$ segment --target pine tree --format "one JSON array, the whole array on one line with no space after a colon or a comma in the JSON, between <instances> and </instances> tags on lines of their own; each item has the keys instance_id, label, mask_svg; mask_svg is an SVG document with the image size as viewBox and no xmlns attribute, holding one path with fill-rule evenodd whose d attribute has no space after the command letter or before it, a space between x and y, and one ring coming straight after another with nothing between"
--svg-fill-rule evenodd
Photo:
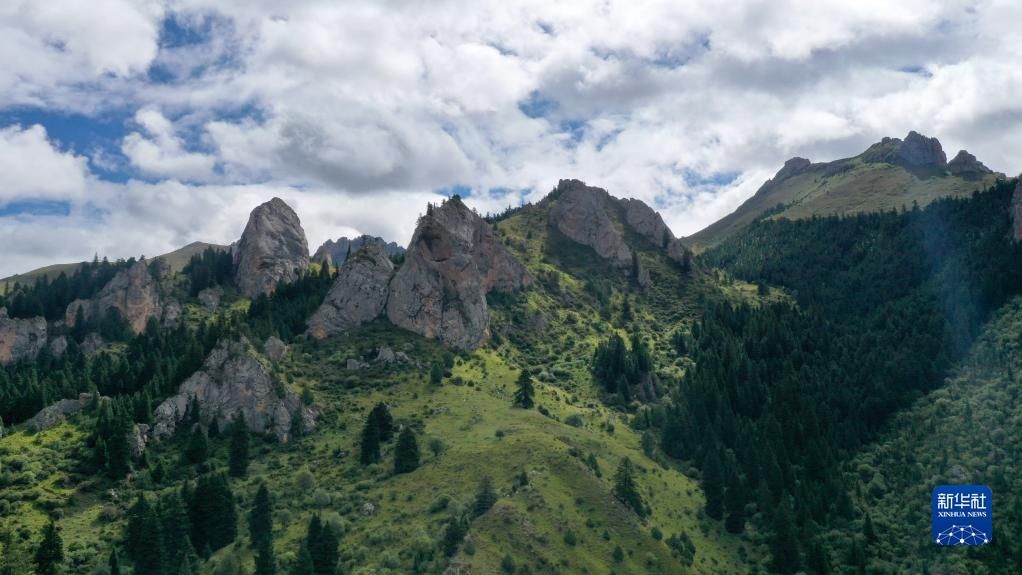
<instances>
[{"instance_id":1,"label":"pine tree","mask_svg":"<svg viewBox=\"0 0 1022 575\"><path fill-rule=\"evenodd\" d=\"M793 521L790 498L785 492L781 498L781 502L775 514L773 525L773 534L770 541L771 561L771 568L774 572L784 575L790 575L798 571L801 561L796 531Z\"/></svg>"},{"instance_id":2,"label":"pine tree","mask_svg":"<svg viewBox=\"0 0 1022 575\"><path fill-rule=\"evenodd\" d=\"M531 409L534 405L534 397L535 391L531 376L527 369L523 369L520 374L516 382L517 388L513 398L513 406L526 409Z\"/></svg>"},{"instance_id":3,"label":"pine tree","mask_svg":"<svg viewBox=\"0 0 1022 575\"><path fill-rule=\"evenodd\" d=\"M622 503L632 510L640 517L645 517L646 513L646 509L645 504L639 492L633 476L633 467L629 458L626 457L621 460L615 476L614 494Z\"/></svg>"},{"instance_id":4,"label":"pine tree","mask_svg":"<svg viewBox=\"0 0 1022 575\"><path fill-rule=\"evenodd\" d=\"M315 569L307 543L302 543L295 566L292 571L292 575L315 575Z\"/></svg>"},{"instance_id":5,"label":"pine tree","mask_svg":"<svg viewBox=\"0 0 1022 575\"><path fill-rule=\"evenodd\" d=\"M705 512L711 518L719 520L723 518L723 474L719 457L717 455L716 450L711 450L704 464L701 484L705 495Z\"/></svg>"},{"instance_id":6,"label":"pine tree","mask_svg":"<svg viewBox=\"0 0 1022 575\"><path fill-rule=\"evenodd\" d=\"M109 556L108 563L109 575L121 575L120 565L119 558L115 547L111 552Z\"/></svg>"},{"instance_id":7,"label":"pine tree","mask_svg":"<svg viewBox=\"0 0 1022 575\"><path fill-rule=\"evenodd\" d=\"M866 540L868 544L873 544L879 541L879 538L876 532L871 518L867 513L864 522L863 533Z\"/></svg>"},{"instance_id":8,"label":"pine tree","mask_svg":"<svg viewBox=\"0 0 1022 575\"><path fill-rule=\"evenodd\" d=\"M48 524L44 527L42 540L39 545L34 556L34 562L37 575L58 575L62 571L64 556L63 543L54 519L51 518Z\"/></svg>"},{"instance_id":9,"label":"pine tree","mask_svg":"<svg viewBox=\"0 0 1022 575\"><path fill-rule=\"evenodd\" d=\"M415 435L410 428L406 426L399 435L394 453L394 471L396 474L407 473L413 471L419 466L420 458L420 454Z\"/></svg>"},{"instance_id":10,"label":"pine tree","mask_svg":"<svg viewBox=\"0 0 1022 575\"><path fill-rule=\"evenodd\" d=\"M199 426L195 426L190 436L188 446L187 444L185 455L188 463L197 465L208 462L208 439L204 430Z\"/></svg>"},{"instance_id":11,"label":"pine tree","mask_svg":"<svg viewBox=\"0 0 1022 575\"><path fill-rule=\"evenodd\" d=\"M318 515L310 520L306 542L306 546L310 555L315 575L334 575L339 557L338 544L338 538L329 523L324 524Z\"/></svg>"},{"instance_id":12,"label":"pine tree","mask_svg":"<svg viewBox=\"0 0 1022 575\"><path fill-rule=\"evenodd\" d=\"M268 489L265 483L261 483L253 503L253 507L249 514L248 520L250 535L253 547L258 548L268 542L272 544L272 504Z\"/></svg>"},{"instance_id":13,"label":"pine tree","mask_svg":"<svg viewBox=\"0 0 1022 575\"><path fill-rule=\"evenodd\" d=\"M254 575L276 575L276 563L272 543L267 543L263 542L256 550L255 567L255 571Z\"/></svg>"},{"instance_id":14,"label":"pine tree","mask_svg":"<svg viewBox=\"0 0 1022 575\"><path fill-rule=\"evenodd\" d=\"M250 458L249 451L249 432L244 418L244 414L240 412L232 424L228 466L230 476L237 478L243 478L247 473Z\"/></svg>"},{"instance_id":15,"label":"pine tree","mask_svg":"<svg viewBox=\"0 0 1022 575\"><path fill-rule=\"evenodd\" d=\"M467 524L463 519L457 516L452 516L445 527L442 545L443 550L446 556L451 557L455 555L467 531Z\"/></svg>"},{"instance_id":16,"label":"pine tree","mask_svg":"<svg viewBox=\"0 0 1022 575\"><path fill-rule=\"evenodd\" d=\"M134 575L165 575L165 570L167 565L162 525L158 514L153 506L147 505L142 518L138 543L139 547L137 555L134 559Z\"/></svg>"},{"instance_id":17,"label":"pine tree","mask_svg":"<svg viewBox=\"0 0 1022 575\"><path fill-rule=\"evenodd\" d=\"M431 367L430 374L430 381L432 385L437 386L441 384L443 376L443 370L439 363L433 363Z\"/></svg>"},{"instance_id":18,"label":"pine tree","mask_svg":"<svg viewBox=\"0 0 1022 575\"><path fill-rule=\"evenodd\" d=\"M367 465L379 462L381 457L380 448L379 427L375 419L371 413L367 419L363 428L361 438L361 450L360 461L363 465Z\"/></svg>"},{"instance_id":19,"label":"pine tree","mask_svg":"<svg viewBox=\"0 0 1022 575\"><path fill-rule=\"evenodd\" d=\"M728 532L736 534L744 532L745 527L746 518L745 511L745 506L747 501L747 497L744 485L739 475L736 471L732 471L728 484L724 502L726 511L725 526Z\"/></svg>"},{"instance_id":20,"label":"pine tree","mask_svg":"<svg viewBox=\"0 0 1022 575\"><path fill-rule=\"evenodd\" d=\"M487 476L480 481L475 498L473 508L474 515L478 517L486 513L496 503L497 497L492 485L491 479Z\"/></svg>"},{"instance_id":21,"label":"pine tree","mask_svg":"<svg viewBox=\"0 0 1022 575\"><path fill-rule=\"evenodd\" d=\"M380 442L388 442L393 437L394 429L393 418L388 407L385 403L381 402L376 404L370 414L370 417L373 418L378 428L378 435Z\"/></svg>"},{"instance_id":22,"label":"pine tree","mask_svg":"<svg viewBox=\"0 0 1022 575\"><path fill-rule=\"evenodd\" d=\"M3 552L0 556L0 574L5 575L31 575L34 571L33 559L31 550L27 548L20 536L17 536L9 531L0 531L0 541Z\"/></svg>"}]
</instances>

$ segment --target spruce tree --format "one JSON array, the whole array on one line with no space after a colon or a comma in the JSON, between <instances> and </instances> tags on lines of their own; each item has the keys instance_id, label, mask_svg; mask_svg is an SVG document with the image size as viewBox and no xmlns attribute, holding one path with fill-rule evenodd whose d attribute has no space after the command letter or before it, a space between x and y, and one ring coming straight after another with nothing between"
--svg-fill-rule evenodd
<instances>
[{"instance_id":1,"label":"spruce tree","mask_svg":"<svg viewBox=\"0 0 1022 575\"><path fill-rule=\"evenodd\" d=\"M228 466L230 475L236 478L243 478L247 473L250 458L249 451L249 432L244 418L244 414L239 412L232 424Z\"/></svg>"},{"instance_id":2,"label":"spruce tree","mask_svg":"<svg viewBox=\"0 0 1022 575\"><path fill-rule=\"evenodd\" d=\"M781 498L781 502L775 514L773 525L773 533L770 540L771 562L771 568L774 572L784 575L790 575L799 570L801 561L796 531L794 523L790 498L785 492Z\"/></svg>"},{"instance_id":3,"label":"spruce tree","mask_svg":"<svg viewBox=\"0 0 1022 575\"><path fill-rule=\"evenodd\" d=\"M445 528L442 543L443 550L446 556L451 557L455 555L467 531L467 524L463 519L457 516L452 516L449 520Z\"/></svg>"},{"instance_id":4,"label":"spruce tree","mask_svg":"<svg viewBox=\"0 0 1022 575\"><path fill-rule=\"evenodd\" d=\"M307 543L302 543L295 566L290 575L315 575L315 568L312 562L311 554L310 554Z\"/></svg>"},{"instance_id":5,"label":"spruce tree","mask_svg":"<svg viewBox=\"0 0 1022 575\"><path fill-rule=\"evenodd\" d=\"M419 466L420 458L420 454L415 435L410 428L406 426L399 435L394 453L394 471L396 474L407 473L413 471Z\"/></svg>"},{"instance_id":6,"label":"spruce tree","mask_svg":"<svg viewBox=\"0 0 1022 575\"><path fill-rule=\"evenodd\" d=\"M52 517L43 531L43 536L34 556L34 563L36 571L36 575L58 575L62 570L64 558L63 542L55 522Z\"/></svg>"},{"instance_id":7,"label":"spruce tree","mask_svg":"<svg viewBox=\"0 0 1022 575\"><path fill-rule=\"evenodd\" d=\"M393 437L394 429L393 418L388 407L385 403L381 402L376 404L370 414L370 417L374 419L378 428L378 435L380 442L388 442Z\"/></svg>"},{"instance_id":8,"label":"spruce tree","mask_svg":"<svg viewBox=\"0 0 1022 575\"><path fill-rule=\"evenodd\" d=\"M324 524L317 514L310 521L306 542L307 547L314 569L315 575L334 575L339 557L338 544L338 538L329 523Z\"/></svg>"},{"instance_id":9,"label":"spruce tree","mask_svg":"<svg viewBox=\"0 0 1022 575\"><path fill-rule=\"evenodd\" d=\"M249 514L248 521L250 535L253 547L258 548L268 542L272 543L272 505L269 492L265 483L262 483L258 490L253 503L253 507Z\"/></svg>"},{"instance_id":10,"label":"spruce tree","mask_svg":"<svg viewBox=\"0 0 1022 575\"><path fill-rule=\"evenodd\" d=\"M720 460L715 450L711 450L706 459L703 470L701 485L703 489L705 497L705 512L711 518L719 520L723 518L723 484L724 480Z\"/></svg>"},{"instance_id":11,"label":"spruce tree","mask_svg":"<svg viewBox=\"0 0 1022 575\"><path fill-rule=\"evenodd\" d=\"M208 440L205 432L198 424L193 430L189 438L189 442L186 448L185 456L188 463L197 465L207 462L209 453Z\"/></svg>"},{"instance_id":12,"label":"spruce tree","mask_svg":"<svg viewBox=\"0 0 1022 575\"><path fill-rule=\"evenodd\" d=\"M746 519L745 512L745 508L747 497L744 485L737 471L732 471L728 484L725 496L725 508L726 512L725 527L728 532L736 534L744 532Z\"/></svg>"},{"instance_id":13,"label":"spruce tree","mask_svg":"<svg viewBox=\"0 0 1022 575\"><path fill-rule=\"evenodd\" d=\"M478 517L486 513L497 502L497 497L492 485L491 479L487 476L480 481L475 498L473 508L474 515Z\"/></svg>"},{"instance_id":14,"label":"spruce tree","mask_svg":"<svg viewBox=\"0 0 1022 575\"><path fill-rule=\"evenodd\" d=\"M360 462L365 465L379 462L381 457L380 450L380 446L379 427L372 413L367 419L363 428L361 438L361 449Z\"/></svg>"},{"instance_id":15,"label":"spruce tree","mask_svg":"<svg viewBox=\"0 0 1022 575\"><path fill-rule=\"evenodd\" d=\"M635 512L640 517L645 517L646 513L645 504L639 492L633 476L633 467L629 458L625 457L620 463L615 476L614 494L620 501Z\"/></svg>"},{"instance_id":16,"label":"spruce tree","mask_svg":"<svg viewBox=\"0 0 1022 575\"><path fill-rule=\"evenodd\" d=\"M276 562L273 550L272 542L268 543L264 542L256 549L255 568L254 575L276 575Z\"/></svg>"},{"instance_id":17,"label":"spruce tree","mask_svg":"<svg viewBox=\"0 0 1022 575\"><path fill-rule=\"evenodd\" d=\"M146 506L141 522L141 531L139 535L137 555L134 559L134 575L165 575L165 569L167 565L162 525L158 514L153 506Z\"/></svg>"},{"instance_id":18,"label":"spruce tree","mask_svg":"<svg viewBox=\"0 0 1022 575\"><path fill-rule=\"evenodd\" d=\"M430 381L432 385L437 386L442 383L443 374L443 370L439 363L433 363L431 367L430 374Z\"/></svg>"},{"instance_id":19,"label":"spruce tree","mask_svg":"<svg viewBox=\"0 0 1022 575\"><path fill-rule=\"evenodd\" d=\"M110 553L108 563L109 575L121 575L120 563L116 548L112 548Z\"/></svg>"},{"instance_id":20,"label":"spruce tree","mask_svg":"<svg viewBox=\"0 0 1022 575\"><path fill-rule=\"evenodd\" d=\"M513 405L518 408L531 409L534 405L534 397L535 391L531 376L527 369L523 369L516 381L517 388L513 398Z\"/></svg>"}]
</instances>

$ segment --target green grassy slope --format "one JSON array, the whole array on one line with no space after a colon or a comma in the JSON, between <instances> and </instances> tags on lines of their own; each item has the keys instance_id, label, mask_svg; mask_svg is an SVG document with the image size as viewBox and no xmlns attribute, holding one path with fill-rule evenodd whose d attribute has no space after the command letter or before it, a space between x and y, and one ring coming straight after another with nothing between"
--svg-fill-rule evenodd
<instances>
[{"instance_id":1,"label":"green grassy slope","mask_svg":"<svg viewBox=\"0 0 1022 575\"><path fill-rule=\"evenodd\" d=\"M827 163L816 164L789 177L768 181L755 194L732 213L684 240L692 247L701 250L718 244L760 217L783 217L793 219L807 218L816 215L844 215L910 208L914 203L923 206L938 198L968 195L975 190L989 187L999 176L991 175L974 179L943 174L915 172L894 164L867 162L859 156Z\"/></svg>"},{"instance_id":2,"label":"green grassy slope","mask_svg":"<svg viewBox=\"0 0 1022 575\"><path fill-rule=\"evenodd\" d=\"M0 290L4 289L6 285L17 283L30 285L40 278L44 277L55 278L62 273L69 274L73 273L83 262L56 264L38 268L34 270L0 279ZM158 256L152 259L159 259L167 261L172 271L178 272L186 265L192 256L200 253L209 247L226 250L227 246L200 242L193 242L181 248Z\"/></svg>"},{"instance_id":3,"label":"green grassy slope","mask_svg":"<svg viewBox=\"0 0 1022 575\"><path fill-rule=\"evenodd\" d=\"M1009 562L1008 554L1019 557L1019 537L1022 533L1022 436L1018 433L1022 412L1022 298L1015 298L1000 309L986 326L968 358L961 363L942 388L921 399L892 422L885 434L847 466L849 478L855 482L859 506L869 511L878 538L871 543L860 535L856 537L865 551L869 573L967 573L978 575L1019 572L1021 565ZM994 494L994 544L980 549L938 547L930 541L930 493L939 484L989 484ZM839 565L852 544L852 528L828 533L829 547L838 551L833 559Z\"/></svg>"}]
</instances>

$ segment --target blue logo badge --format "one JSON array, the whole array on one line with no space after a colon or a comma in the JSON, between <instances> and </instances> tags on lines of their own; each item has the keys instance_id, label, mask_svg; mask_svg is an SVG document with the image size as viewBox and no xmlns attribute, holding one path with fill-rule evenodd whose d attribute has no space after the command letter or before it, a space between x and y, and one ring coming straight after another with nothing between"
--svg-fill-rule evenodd
<instances>
[{"instance_id":1,"label":"blue logo badge","mask_svg":"<svg viewBox=\"0 0 1022 575\"><path fill-rule=\"evenodd\" d=\"M935 488L932 493L932 540L938 545L946 546L969 545L983 545L992 541L992 491L985 485L943 485Z\"/></svg>"}]
</instances>

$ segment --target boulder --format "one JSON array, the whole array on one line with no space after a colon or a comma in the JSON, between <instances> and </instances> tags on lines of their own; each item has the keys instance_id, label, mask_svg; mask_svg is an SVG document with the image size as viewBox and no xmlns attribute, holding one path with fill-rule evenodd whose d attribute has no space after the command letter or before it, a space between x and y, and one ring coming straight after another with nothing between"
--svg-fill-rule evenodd
<instances>
[{"instance_id":1,"label":"boulder","mask_svg":"<svg viewBox=\"0 0 1022 575\"><path fill-rule=\"evenodd\" d=\"M68 344L66 336L61 335L51 340L48 345L50 353L54 358L60 359L66 351Z\"/></svg>"},{"instance_id":2,"label":"boulder","mask_svg":"<svg viewBox=\"0 0 1022 575\"><path fill-rule=\"evenodd\" d=\"M211 425L215 419L219 429L226 429L238 414L242 414L250 431L256 433L273 433L282 443L289 440L294 418L301 417L305 430L310 431L315 428L315 413L302 403L301 399L276 378L266 361L255 350L246 338L238 340L222 340L207 357L202 368L182 383L176 394L159 405L154 412L153 426L149 433L152 440L160 440L173 434L179 421L185 416L188 405L194 397L199 407L199 419L203 425Z\"/></svg>"},{"instance_id":3,"label":"boulder","mask_svg":"<svg viewBox=\"0 0 1022 575\"><path fill-rule=\"evenodd\" d=\"M82 317L86 320L104 317L110 309L116 309L122 318L127 322L134 333L141 333L145 328L150 317L160 319L163 315L158 286L144 258L141 258L130 267L120 271L90 300L76 300L70 303L65 312L65 324L69 327L75 327L80 309Z\"/></svg>"},{"instance_id":4,"label":"boulder","mask_svg":"<svg viewBox=\"0 0 1022 575\"><path fill-rule=\"evenodd\" d=\"M288 346L281 340L275 336L271 336L264 342L264 353L270 360L276 362L281 360L288 353Z\"/></svg>"},{"instance_id":5,"label":"boulder","mask_svg":"<svg viewBox=\"0 0 1022 575\"><path fill-rule=\"evenodd\" d=\"M346 332L380 316L385 310L388 297L388 286L393 274L394 266L382 247L377 244L369 244L356 252L340 269L334 282L323 303L308 321L308 335L316 339L321 339Z\"/></svg>"},{"instance_id":6,"label":"boulder","mask_svg":"<svg viewBox=\"0 0 1022 575\"><path fill-rule=\"evenodd\" d=\"M17 319L8 317L7 309L3 306L0 310L0 365L6 365L22 359L34 359L47 343L47 324L44 318L39 317L24 319Z\"/></svg>"},{"instance_id":7,"label":"boulder","mask_svg":"<svg viewBox=\"0 0 1022 575\"><path fill-rule=\"evenodd\" d=\"M309 252L306 237L297 214L282 199L274 198L253 210L241 238L234 249L235 282L241 295L251 298L272 293L278 284L292 282L309 269Z\"/></svg>"},{"instance_id":8,"label":"boulder","mask_svg":"<svg viewBox=\"0 0 1022 575\"><path fill-rule=\"evenodd\" d=\"M485 294L492 291L511 292L531 284L532 278L523 266L497 238L489 224L455 196L439 206L428 206L426 215L420 219L403 264L391 280L387 305L387 316L393 324L424 336L438 339L449 345L465 349L476 348L489 338L489 317Z\"/></svg>"},{"instance_id":9,"label":"boulder","mask_svg":"<svg viewBox=\"0 0 1022 575\"><path fill-rule=\"evenodd\" d=\"M183 309L180 303L175 299L171 298L166 301L163 308L162 322L164 326L172 326L178 322L182 315Z\"/></svg>"},{"instance_id":10,"label":"boulder","mask_svg":"<svg viewBox=\"0 0 1022 575\"><path fill-rule=\"evenodd\" d=\"M403 351L398 351L396 352L391 348L387 346L382 346L377 350L377 355L373 360L374 363L383 363L387 364L398 363L411 363L412 361L410 357Z\"/></svg>"},{"instance_id":11,"label":"boulder","mask_svg":"<svg viewBox=\"0 0 1022 575\"><path fill-rule=\"evenodd\" d=\"M222 299L224 292L221 287L212 287L201 290L197 295L199 301L208 312L215 312L218 308Z\"/></svg>"},{"instance_id":12,"label":"boulder","mask_svg":"<svg viewBox=\"0 0 1022 575\"><path fill-rule=\"evenodd\" d=\"M44 408L27 421L28 426L33 429L40 431L54 427L64 422L69 417L81 411L90 404L93 400L92 394L86 393L81 393L77 399L62 399Z\"/></svg>"},{"instance_id":13,"label":"boulder","mask_svg":"<svg viewBox=\"0 0 1022 575\"><path fill-rule=\"evenodd\" d=\"M130 453L132 458L137 458L141 456L145 449L148 443L148 437L150 426L146 424L137 424L136 422L128 433L127 438Z\"/></svg>"},{"instance_id":14,"label":"boulder","mask_svg":"<svg viewBox=\"0 0 1022 575\"><path fill-rule=\"evenodd\" d=\"M561 180L555 191L556 203L549 213L549 223L564 235L576 242L590 247L601 257L610 261L617 266L622 267L631 266L631 252L607 211L611 198L604 189L587 186L579 180Z\"/></svg>"},{"instance_id":15,"label":"boulder","mask_svg":"<svg viewBox=\"0 0 1022 575\"><path fill-rule=\"evenodd\" d=\"M369 364L359 359L353 358L349 358L346 363L346 369L351 371L358 370L365 368L369 366Z\"/></svg>"}]
</instances>

